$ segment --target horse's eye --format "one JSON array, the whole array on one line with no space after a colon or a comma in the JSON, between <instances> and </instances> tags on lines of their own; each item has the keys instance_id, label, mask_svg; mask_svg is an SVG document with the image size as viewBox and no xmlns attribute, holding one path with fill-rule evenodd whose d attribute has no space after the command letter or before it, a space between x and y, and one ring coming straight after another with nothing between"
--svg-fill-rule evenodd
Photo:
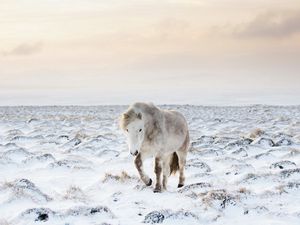
<instances>
[{"instance_id":1,"label":"horse's eye","mask_svg":"<svg viewBox=\"0 0 300 225\"><path fill-rule=\"evenodd\" d=\"M139 129L139 132L143 131L141 130L143 129Z\"/></svg>"}]
</instances>

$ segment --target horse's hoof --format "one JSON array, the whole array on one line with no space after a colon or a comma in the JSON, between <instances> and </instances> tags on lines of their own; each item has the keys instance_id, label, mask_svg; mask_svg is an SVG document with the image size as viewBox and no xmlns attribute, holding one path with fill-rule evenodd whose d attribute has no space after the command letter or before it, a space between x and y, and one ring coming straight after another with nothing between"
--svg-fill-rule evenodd
<instances>
[{"instance_id":1,"label":"horse's hoof","mask_svg":"<svg viewBox=\"0 0 300 225\"><path fill-rule=\"evenodd\" d=\"M152 179L150 177L148 184L147 182L146 186L151 186L152 184Z\"/></svg>"},{"instance_id":2,"label":"horse's hoof","mask_svg":"<svg viewBox=\"0 0 300 225\"><path fill-rule=\"evenodd\" d=\"M180 188L184 186L184 184L178 184L178 188Z\"/></svg>"},{"instance_id":3,"label":"horse's hoof","mask_svg":"<svg viewBox=\"0 0 300 225\"><path fill-rule=\"evenodd\" d=\"M157 188L156 188L152 191L155 193L161 193L163 191L161 189Z\"/></svg>"}]
</instances>

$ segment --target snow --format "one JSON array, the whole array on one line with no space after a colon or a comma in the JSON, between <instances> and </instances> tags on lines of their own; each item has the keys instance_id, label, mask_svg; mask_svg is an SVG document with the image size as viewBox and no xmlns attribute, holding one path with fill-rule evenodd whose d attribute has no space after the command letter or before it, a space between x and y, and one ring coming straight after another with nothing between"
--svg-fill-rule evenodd
<instances>
[{"instance_id":1,"label":"snow","mask_svg":"<svg viewBox=\"0 0 300 225\"><path fill-rule=\"evenodd\" d=\"M191 145L186 167L186 185L177 190L178 175L170 177L167 191L160 193L153 193L153 187L146 187L140 180L127 147L124 136L118 127L118 116L128 107L124 106L32 106L0 107L0 224L138 224L151 223L174 224L265 224L300 224L300 106L270 106L258 105L238 107L226 107L179 105L163 105L162 108L180 110L188 120L191 137ZM145 162L145 171L154 179L152 159Z\"/></svg>"}]
</instances>

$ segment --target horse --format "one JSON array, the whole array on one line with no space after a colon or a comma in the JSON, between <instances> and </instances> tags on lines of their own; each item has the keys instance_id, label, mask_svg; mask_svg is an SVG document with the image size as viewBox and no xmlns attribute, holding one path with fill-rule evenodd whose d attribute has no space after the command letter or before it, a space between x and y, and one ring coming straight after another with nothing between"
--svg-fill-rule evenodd
<instances>
[{"instance_id":1,"label":"horse","mask_svg":"<svg viewBox=\"0 0 300 225\"><path fill-rule=\"evenodd\" d=\"M176 173L179 169L179 178L178 189L184 186L185 179L184 170L186 162L187 153L189 148L190 142L188 126L186 120L182 114L173 110L163 110L151 103L146 103L138 102L133 104L121 115L120 122L120 126L125 134L131 155L135 156L134 163L137 170L142 181L148 186L152 186L152 180L144 171L143 166L143 162L146 158L155 157L154 170L156 177L156 184L154 190L155 193L160 192L167 189L167 181L169 176ZM161 174L163 174L163 179L161 184Z\"/></svg>"}]
</instances>

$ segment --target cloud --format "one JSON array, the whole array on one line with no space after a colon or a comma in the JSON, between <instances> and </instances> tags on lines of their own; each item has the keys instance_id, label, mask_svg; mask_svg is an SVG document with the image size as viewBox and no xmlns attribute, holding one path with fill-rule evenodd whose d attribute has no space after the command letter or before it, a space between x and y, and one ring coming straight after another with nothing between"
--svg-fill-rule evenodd
<instances>
[{"instance_id":1,"label":"cloud","mask_svg":"<svg viewBox=\"0 0 300 225\"><path fill-rule=\"evenodd\" d=\"M2 56L25 56L35 54L41 51L43 47L43 43L41 42L37 42L33 43L23 43L18 45L10 50L1 52Z\"/></svg>"},{"instance_id":2,"label":"cloud","mask_svg":"<svg viewBox=\"0 0 300 225\"><path fill-rule=\"evenodd\" d=\"M249 37L260 37L264 38L271 37L277 37L281 38L290 36L300 32L300 10L296 11L291 11L275 12L277 13L272 12L268 12L261 14L257 15L253 20L247 23L242 24L234 30L234 35L238 37L248 38Z\"/></svg>"}]
</instances>

